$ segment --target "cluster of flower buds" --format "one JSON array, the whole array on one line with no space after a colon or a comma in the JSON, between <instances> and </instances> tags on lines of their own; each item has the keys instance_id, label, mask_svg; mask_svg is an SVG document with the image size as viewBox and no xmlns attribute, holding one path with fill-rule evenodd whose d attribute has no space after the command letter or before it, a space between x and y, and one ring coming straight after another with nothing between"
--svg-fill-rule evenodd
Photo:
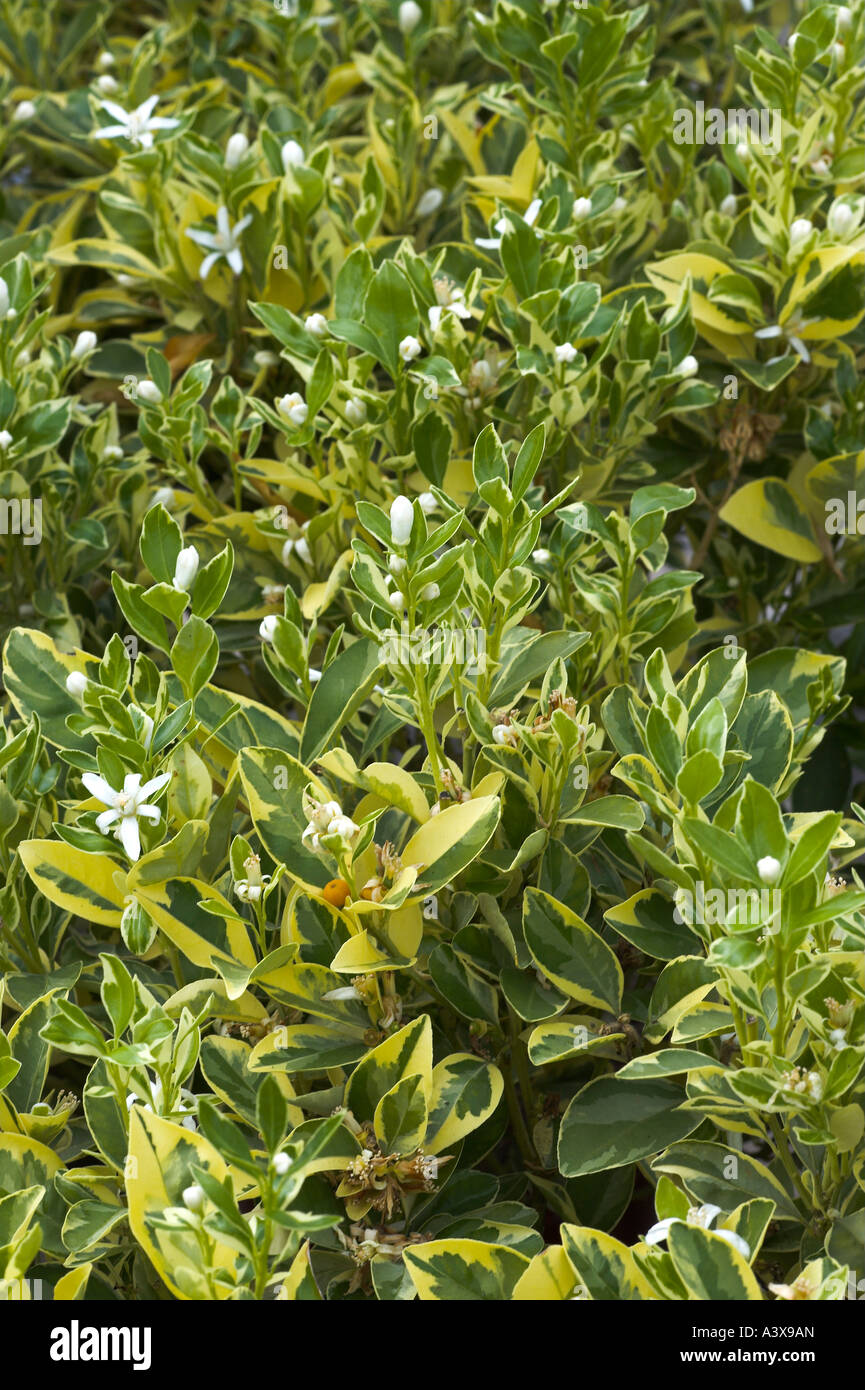
<instances>
[{"instance_id":1,"label":"cluster of flower buds","mask_svg":"<svg viewBox=\"0 0 865 1390\"><path fill-rule=\"evenodd\" d=\"M795 1093L805 1095L814 1102L819 1102L823 1095L823 1081L819 1073L815 1071L806 1071L795 1066L782 1077L784 1088Z\"/></svg>"},{"instance_id":2,"label":"cluster of flower buds","mask_svg":"<svg viewBox=\"0 0 865 1390\"><path fill-rule=\"evenodd\" d=\"M335 800L321 803L309 797L308 804L309 821L302 835L302 843L316 852L321 848L322 839L328 837L338 837L347 851L351 847L359 832L359 828L348 816L344 815L341 806Z\"/></svg>"}]
</instances>

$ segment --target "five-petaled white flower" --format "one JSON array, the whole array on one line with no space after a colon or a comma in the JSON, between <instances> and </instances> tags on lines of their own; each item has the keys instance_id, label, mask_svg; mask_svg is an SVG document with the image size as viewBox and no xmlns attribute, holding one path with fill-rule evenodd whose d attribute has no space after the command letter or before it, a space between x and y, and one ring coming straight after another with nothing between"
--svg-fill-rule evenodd
<instances>
[{"instance_id":1,"label":"five-petaled white flower","mask_svg":"<svg viewBox=\"0 0 865 1390\"><path fill-rule=\"evenodd\" d=\"M181 123L177 118L157 117L152 115L159 98L154 94L132 112L128 112L116 103L108 101L101 102L101 108L114 117L116 124L99 128L92 133L94 139L125 139L143 148L150 148L154 142L154 132L176 128Z\"/></svg>"},{"instance_id":2,"label":"five-petaled white flower","mask_svg":"<svg viewBox=\"0 0 865 1390\"><path fill-rule=\"evenodd\" d=\"M712 1228L712 1223L721 1212L721 1208L712 1204L703 1204L702 1206L690 1208L685 1219L677 1217L666 1218L654 1224L646 1234L644 1240L647 1245L656 1245L666 1240L671 1226L681 1224L699 1227L708 1230ZM750 1248L743 1238L734 1232L723 1229L714 1229L713 1233L731 1245L747 1260L750 1256Z\"/></svg>"},{"instance_id":3,"label":"five-petaled white flower","mask_svg":"<svg viewBox=\"0 0 865 1390\"><path fill-rule=\"evenodd\" d=\"M163 773L149 780L142 786L140 773L127 774L121 791L114 790L106 780L96 773L87 772L82 775L82 780L88 791L108 808L96 817L96 826L101 833L106 833L109 826L117 823L114 835L120 842L131 861L137 861L140 856L141 846L138 818L143 817L157 824L161 817L160 809L147 801L148 796L156 795L171 779L171 773Z\"/></svg>"},{"instance_id":4,"label":"five-petaled white flower","mask_svg":"<svg viewBox=\"0 0 865 1390\"><path fill-rule=\"evenodd\" d=\"M188 228L185 235L210 252L203 261L200 270L200 279L205 280L216 262L223 257L235 275L240 275L243 269L243 260L239 245L240 235L252 221L252 215L248 214L231 227L228 210L224 205L220 205L216 212L217 229L215 233Z\"/></svg>"},{"instance_id":5,"label":"five-petaled white flower","mask_svg":"<svg viewBox=\"0 0 865 1390\"><path fill-rule=\"evenodd\" d=\"M511 224L503 215L494 223L494 230L500 235L492 238L475 238L475 244L483 249L497 249L501 246L503 237ZM540 199L535 199L529 205L523 217L523 221L529 226L533 226L540 212L542 204Z\"/></svg>"},{"instance_id":6,"label":"five-petaled white flower","mask_svg":"<svg viewBox=\"0 0 865 1390\"><path fill-rule=\"evenodd\" d=\"M803 319L800 310L796 309L792 315L783 324L779 323L755 330L754 337L760 339L784 338L803 363L809 364L811 360L810 353L801 336L803 330L817 320L813 319ZM779 361L788 353L785 352L768 359L767 366Z\"/></svg>"}]
</instances>

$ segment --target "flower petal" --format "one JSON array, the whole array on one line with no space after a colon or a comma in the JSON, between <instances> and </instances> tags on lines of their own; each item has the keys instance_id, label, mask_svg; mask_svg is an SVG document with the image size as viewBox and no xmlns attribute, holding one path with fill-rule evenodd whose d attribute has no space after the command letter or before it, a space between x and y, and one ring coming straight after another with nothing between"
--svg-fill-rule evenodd
<instances>
[{"instance_id":1,"label":"flower petal","mask_svg":"<svg viewBox=\"0 0 865 1390\"><path fill-rule=\"evenodd\" d=\"M121 816L117 833L117 837L131 861L137 861L140 856L141 848L140 835L137 816Z\"/></svg>"},{"instance_id":2,"label":"flower petal","mask_svg":"<svg viewBox=\"0 0 865 1390\"><path fill-rule=\"evenodd\" d=\"M110 807L114 807L118 794L105 779L96 773L86 772L82 774L82 782L91 795Z\"/></svg>"}]
</instances>

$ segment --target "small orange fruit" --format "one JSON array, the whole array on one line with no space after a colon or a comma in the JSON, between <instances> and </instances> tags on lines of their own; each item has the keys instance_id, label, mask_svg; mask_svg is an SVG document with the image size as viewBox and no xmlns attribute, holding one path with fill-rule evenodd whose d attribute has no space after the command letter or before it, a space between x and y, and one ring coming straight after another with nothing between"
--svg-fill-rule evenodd
<instances>
[{"instance_id":1,"label":"small orange fruit","mask_svg":"<svg viewBox=\"0 0 865 1390\"><path fill-rule=\"evenodd\" d=\"M345 905L350 895L350 886L343 878L336 878L329 881L324 887L323 892L324 899L333 906L341 908Z\"/></svg>"}]
</instances>

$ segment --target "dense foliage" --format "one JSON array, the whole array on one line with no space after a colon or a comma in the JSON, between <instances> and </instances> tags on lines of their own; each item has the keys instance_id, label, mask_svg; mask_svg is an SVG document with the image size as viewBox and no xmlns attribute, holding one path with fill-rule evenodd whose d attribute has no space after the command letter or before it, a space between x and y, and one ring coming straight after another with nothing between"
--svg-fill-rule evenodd
<instances>
[{"instance_id":1,"label":"dense foliage","mask_svg":"<svg viewBox=\"0 0 865 1390\"><path fill-rule=\"evenodd\" d=\"M862 936L864 604L862 116L863 5L522 0L280 0L4 1L0 7L0 622L4 636L0 736L0 1291L28 1298L35 1278L57 1299L840 1299L863 1287Z\"/></svg>"}]
</instances>

